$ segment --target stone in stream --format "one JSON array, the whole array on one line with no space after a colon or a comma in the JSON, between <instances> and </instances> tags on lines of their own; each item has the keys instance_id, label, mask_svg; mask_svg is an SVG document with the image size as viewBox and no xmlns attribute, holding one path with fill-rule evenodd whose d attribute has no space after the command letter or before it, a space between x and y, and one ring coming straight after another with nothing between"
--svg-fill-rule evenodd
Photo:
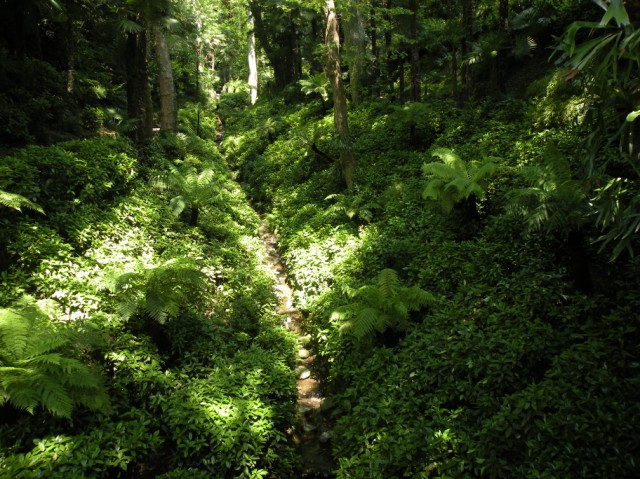
<instances>
[{"instance_id":1,"label":"stone in stream","mask_svg":"<svg viewBox=\"0 0 640 479\"><path fill-rule=\"evenodd\" d=\"M298 355L300 359L305 359L309 357L310 356L310 352L306 349L303 348L298 351Z\"/></svg>"},{"instance_id":2,"label":"stone in stream","mask_svg":"<svg viewBox=\"0 0 640 479\"><path fill-rule=\"evenodd\" d=\"M311 375L311 371L309 369L305 368L303 368L300 372L298 376L298 378L304 380L304 379L308 379Z\"/></svg>"}]
</instances>

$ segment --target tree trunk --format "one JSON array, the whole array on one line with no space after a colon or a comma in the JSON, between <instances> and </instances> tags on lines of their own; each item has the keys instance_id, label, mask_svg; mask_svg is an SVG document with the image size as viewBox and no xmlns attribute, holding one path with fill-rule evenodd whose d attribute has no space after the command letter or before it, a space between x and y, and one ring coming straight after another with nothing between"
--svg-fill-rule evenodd
<instances>
[{"instance_id":1,"label":"tree trunk","mask_svg":"<svg viewBox=\"0 0 640 479\"><path fill-rule=\"evenodd\" d=\"M257 61L255 45L254 21L251 12L249 12L249 27L250 29L248 41L248 60L249 72L248 83L250 90L251 105L256 103L258 96L258 78Z\"/></svg>"},{"instance_id":2,"label":"tree trunk","mask_svg":"<svg viewBox=\"0 0 640 479\"><path fill-rule=\"evenodd\" d=\"M459 93L458 90L458 69L457 50L455 44L453 44L451 54L451 70L452 92L452 98L457 102Z\"/></svg>"},{"instance_id":3,"label":"tree trunk","mask_svg":"<svg viewBox=\"0 0 640 479\"><path fill-rule=\"evenodd\" d=\"M378 42L376 15L374 8L370 9L370 27L371 49L371 56L372 54L371 62L372 72L371 76L372 92L375 97L379 96L380 93L378 83L380 76L380 52Z\"/></svg>"},{"instance_id":4,"label":"tree trunk","mask_svg":"<svg viewBox=\"0 0 640 479\"><path fill-rule=\"evenodd\" d=\"M160 130L172 132L177 131L177 124L176 103L175 88L169 50L165 34L161 26L154 24L152 31L156 56L158 67L160 102Z\"/></svg>"},{"instance_id":5,"label":"tree trunk","mask_svg":"<svg viewBox=\"0 0 640 479\"><path fill-rule=\"evenodd\" d=\"M462 51L463 63L461 75L462 79L462 85L460 97L460 103L463 104L467 102L470 98L471 81L470 78L470 69L468 61L468 56L471 51L471 46L473 38L473 0L463 0L462 4L463 14L463 26L464 34L462 44Z\"/></svg>"},{"instance_id":6,"label":"tree trunk","mask_svg":"<svg viewBox=\"0 0 640 479\"><path fill-rule=\"evenodd\" d=\"M146 33L144 30L139 33L131 33L127 34L126 51L127 91L127 106L129 118L136 120L135 128L133 131L133 137L135 142L138 147L142 146L151 133L152 127L152 113L150 102L150 93L147 75L147 44Z\"/></svg>"},{"instance_id":7,"label":"tree trunk","mask_svg":"<svg viewBox=\"0 0 640 479\"><path fill-rule=\"evenodd\" d=\"M269 28L263 17L263 13L261 5L256 1L250 1L249 6L254 20L255 34L265 52L274 71L275 84L277 89L281 90L289 84L301 78L301 63L300 54L297 42L297 36L291 15L282 18L286 26L282 29L275 31Z\"/></svg>"},{"instance_id":8,"label":"tree trunk","mask_svg":"<svg viewBox=\"0 0 640 479\"><path fill-rule=\"evenodd\" d=\"M412 0L411 3L410 8L412 12L410 23L411 44L410 51L411 79L411 100L418 103L421 99L421 83L420 60L419 46L418 29L418 22L419 2L416 0Z\"/></svg>"},{"instance_id":9,"label":"tree trunk","mask_svg":"<svg viewBox=\"0 0 640 479\"><path fill-rule=\"evenodd\" d=\"M364 71L364 60L366 52L366 40L364 26L362 16L358 6L354 4L350 9L345 38L346 48L348 54L349 64L349 73L351 98L354 105L361 103L361 97L363 85Z\"/></svg>"},{"instance_id":10,"label":"tree trunk","mask_svg":"<svg viewBox=\"0 0 640 479\"><path fill-rule=\"evenodd\" d=\"M505 57L504 52L499 52L498 56L496 59L497 64L496 67L496 88L497 92L503 92L505 89L505 82L507 71L507 63ZM509 7L508 0L500 0L499 5L499 26L501 31L508 36L510 27L509 22Z\"/></svg>"},{"instance_id":11,"label":"tree trunk","mask_svg":"<svg viewBox=\"0 0 640 479\"><path fill-rule=\"evenodd\" d=\"M73 25L73 21L71 15L67 15L66 26L66 41L65 50L67 67L66 78L66 90L69 95L73 95L74 91L75 61L75 38Z\"/></svg>"},{"instance_id":12,"label":"tree trunk","mask_svg":"<svg viewBox=\"0 0 640 479\"><path fill-rule=\"evenodd\" d=\"M332 84L334 104L334 125L338 137L340 153L340 163L343 179L347 188L352 189L355 171L355 160L351 147L347 111L347 105L344 85L342 81L339 49L340 44L338 20L333 0L326 0L324 11L326 19L325 42L327 51L326 56L326 74Z\"/></svg>"}]
</instances>

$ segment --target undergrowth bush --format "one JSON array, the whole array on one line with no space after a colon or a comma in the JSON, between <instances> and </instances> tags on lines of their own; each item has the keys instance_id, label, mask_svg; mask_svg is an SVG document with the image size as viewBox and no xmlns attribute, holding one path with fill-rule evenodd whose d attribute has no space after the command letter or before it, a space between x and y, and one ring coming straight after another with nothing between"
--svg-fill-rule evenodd
<instances>
[{"instance_id":1,"label":"undergrowth bush","mask_svg":"<svg viewBox=\"0 0 640 479\"><path fill-rule=\"evenodd\" d=\"M285 430L292 424L296 394L293 371L295 343L291 335L282 329L272 312L276 304L272 280L260 267L258 231L259 219L247 204L240 188L233 183L214 142L185 135L165 139L147 149L153 158L215 166L218 198L204 198L197 228L179 221L169 212L169 200L142 180L160 173L148 163L142 175L132 146L125 140L98 138L19 150L2 160L9 172L3 185L42 203L46 216L2 210L0 239L6 247L0 260L1 305L10 308L25 292L58 304L60 320L75 325L90 319L107 341L99 350L88 350L78 358L103 374L111 407L95 412L74 408L70 421L47 419L42 412L6 414L8 405L0 406L0 477L133 477L141 475L179 477L187 470L191 477L290 477L296 464ZM112 290L104 287L109 276L119 279ZM62 343L59 354L69 353L72 343ZM0 384L8 384L0 371Z\"/></svg>"},{"instance_id":2,"label":"undergrowth bush","mask_svg":"<svg viewBox=\"0 0 640 479\"><path fill-rule=\"evenodd\" d=\"M579 156L576 136L562 110L530 110L528 101L506 99L476 104L463 109L439 100L396 107L386 102L367 103L349 113L357 164L354 192L346 196L332 177L333 164L311 161L297 131L320 128L322 121L283 109L278 119L285 127L268 147L259 148L244 136L241 170L250 190L268 210L290 277L299 289L297 300L316 348L318 371L325 374L333 420L332 443L338 478L444 477L632 477L636 473L638 396L637 316L627 312L637 303L637 260L612 265L588 248L597 293L589 298L572 281L571 254L549 230L530 231L524 218L503 214L511 192L524 186L518 174L523 166L537 164L548 143L554 143L571 162ZM383 268L395 268L401 282L432 292L438 299L427 311L414 312L402 335L392 328L378 335L380 341L354 346L353 338L339 333L345 322L331 313L352 304L354 318L369 305L345 294L345 284L367 285ZM431 148L453 149L462 158L498 157L491 181L482 191L472 221L430 205L420 196L427 182L419 174ZM258 122L246 117L238 131L231 121L228 142ZM530 116L543 118L545 129L532 129ZM358 209L368 204L377 206L359 217ZM372 311L366 324L376 326Z\"/></svg>"}]
</instances>

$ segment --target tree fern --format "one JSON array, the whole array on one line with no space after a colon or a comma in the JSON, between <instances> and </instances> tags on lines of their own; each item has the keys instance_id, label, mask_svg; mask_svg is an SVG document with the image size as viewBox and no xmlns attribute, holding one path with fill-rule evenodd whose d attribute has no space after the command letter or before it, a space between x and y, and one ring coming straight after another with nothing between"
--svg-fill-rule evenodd
<instances>
[{"instance_id":1,"label":"tree fern","mask_svg":"<svg viewBox=\"0 0 640 479\"><path fill-rule=\"evenodd\" d=\"M177 218L185 209L190 208L190 226L197 226L201 208L207 204L217 199L221 186L219 179L219 172L214 164L207 164L199 171L195 166L187 164L180 167L168 163L166 173L156 179L155 186L161 189L171 190L175 195L169 202L173 213Z\"/></svg>"},{"instance_id":2,"label":"tree fern","mask_svg":"<svg viewBox=\"0 0 640 479\"><path fill-rule=\"evenodd\" d=\"M530 232L537 231L543 229L550 232L558 232L565 236L570 232L578 229L587 222L588 216L591 212L585 186L581 181L574 178L568 160L553 144L549 144L544 151L541 164L526 167L521 170L524 180L528 183L527 187L514 190L507 208L508 212L525 218Z\"/></svg>"},{"instance_id":3,"label":"tree fern","mask_svg":"<svg viewBox=\"0 0 640 479\"><path fill-rule=\"evenodd\" d=\"M346 288L345 292L353 301L336 309L332 314L332 320L341 322L341 332L362 339L384 331L388 328L403 330L409 326L409 316L411 311L417 311L432 303L435 299L433 295L417 287L403 287L395 271L391 269L384 269L379 273L373 285L365 285L357 289Z\"/></svg>"},{"instance_id":4,"label":"tree fern","mask_svg":"<svg viewBox=\"0 0 640 479\"><path fill-rule=\"evenodd\" d=\"M182 308L187 308L202 299L207 288L206 275L199 270L193 261L186 258L175 258L155 267L147 268L134 272L111 272L104 276L100 286L111 291L115 294L119 304L118 313L126 320L139 313L145 314L163 324L168 318L177 318Z\"/></svg>"},{"instance_id":5,"label":"tree fern","mask_svg":"<svg viewBox=\"0 0 640 479\"><path fill-rule=\"evenodd\" d=\"M428 181L423 193L423 198L440 202L444 211L450 212L455 205L465 200L473 199L475 204L475 199L484 199L490 177L495 174L498 166L489 159L477 161L466 162L451 150L444 148L437 148L432 151L433 156L440 158L441 162L424 163L422 170Z\"/></svg>"},{"instance_id":6,"label":"tree fern","mask_svg":"<svg viewBox=\"0 0 640 479\"><path fill-rule=\"evenodd\" d=\"M98 341L69 328L55 325L38 305L31 303L25 303L17 309L0 309L0 405L8 402L17 408L26 410L33 413L39 405L55 416L70 417L75 405L83 405L95 410L103 409L109 403L99 374L77 359L70 357L80 345L95 345Z\"/></svg>"}]
</instances>

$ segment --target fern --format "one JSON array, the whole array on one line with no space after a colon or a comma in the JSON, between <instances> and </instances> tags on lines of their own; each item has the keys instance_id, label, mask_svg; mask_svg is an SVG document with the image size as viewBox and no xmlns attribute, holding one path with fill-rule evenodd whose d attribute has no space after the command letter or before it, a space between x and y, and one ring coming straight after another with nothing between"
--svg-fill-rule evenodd
<instances>
[{"instance_id":1,"label":"fern","mask_svg":"<svg viewBox=\"0 0 640 479\"><path fill-rule=\"evenodd\" d=\"M437 148L432 151L433 155L441 159L441 163L435 162L423 164L422 170L428 181L423 193L423 198L439 202L445 212L450 212L456 204L469 199L484 199L490 178L497 172L497 165L489 159L481 161L472 161L467 163L451 150L444 148Z\"/></svg>"},{"instance_id":2,"label":"fern","mask_svg":"<svg viewBox=\"0 0 640 479\"><path fill-rule=\"evenodd\" d=\"M95 346L99 341L86 334L82 334L67 327L61 327L54 324L42 308L42 303L36 304L25 300L17 309L0 309L0 405L7 403L31 413L39 406L58 416L70 418L75 405L82 405L94 410L99 410L108 406L108 398L105 392L100 375L79 360L68 356L81 345Z\"/></svg>"},{"instance_id":3,"label":"fern","mask_svg":"<svg viewBox=\"0 0 640 479\"><path fill-rule=\"evenodd\" d=\"M315 93L319 94L324 102L328 101L329 97L330 85L326 75L322 72L320 72L309 76L307 79L303 79L298 82L301 88L302 93L309 95Z\"/></svg>"},{"instance_id":4,"label":"fern","mask_svg":"<svg viewBox=\"0 0 640 479\"><path fill-rule=\"evenodd\" d=\"M388 328L403 330L408 329L410 312L419 310L433 303L435 299L433 295L417 287L403 287L396 272L391 269L384 269L378 275L373 285L365 285L357 289L346 288L345 292L353 301L336 309L332 314L331 319L342 323L340 329L343 334L349 334L361 340L376 333L382 333Z\"/></svg>"},{"instance_id":5,"label":"fern","mask_svg":"<svg viewBox=\"0 0 640 479\"><path fill-rule=\"evenodd\" d=\"M100 282L100 286L114 292L119 303L118 312L125 321L140 313L145 314L162 324L170 318L175 318L179 316L181 310L202 299L207 288L206 275L200 271L192 261L186 258L175 258L155 267L142 269L141 271L124 273L112 271L106 274Z\"/></svg>"},{"instance_id":6,"label":"fern","mask_svg":"<svg viewBox=\"0 0 640 479\"><path fill-rule=\"evenodd\" d=\"M166 173L155 180L154 186L160 189L171 190L175 195L170 201L170 206L173 214L177 217L187 208L191 209L189 225L197 226L201 208L219 198L221 183L219 179L219 172L214 164L210 163L204 165L200 171L192 165L184 165L180 168L172 164L168 164Z\"/></svg>"},{"instance_id":7,"label":"fern","mask_svg":"<svg viewBox=\"0 0 640 479\"><path fill-rule=\"evenodd\" d=\"M591 212L585 187L580 180L575 179L567 159L553 144L549 144L544 151L542 164L530 166L521 170L528 187L513 190L507 209L509 213L525 218L529 232L539 231L543 229L549 232L559 232L565 236L570 232L578 229L587 222L588 216Z\"/></svg>"},{"instance_id":8,"label":"fern","mask_svg":"<svg viewBox=\"0 0 640 479\"><path fill-rule=\"evenodd\" d=\"M374 217L374 211L380 209L382 206L374 201L366 201L366 199L359 195L332 194L326 197L325 200L336 200L336 202L328 208L327 213L339 212L344 214L350 219L359 219L365 223L370 223Z\"/></svg>"},{"instance_id":9,"label":"fern","mask_svg":"<svg viewBox=\"0 0 640 479\"><path fill-rule=\"evenodd\" d=\"M5 191L0 189L0 205L19 211L22 211L22 208L30 209L38 212L44 214L43 209L37 204L31 201L23 196Z\"/></svg>"}]
</instances>

